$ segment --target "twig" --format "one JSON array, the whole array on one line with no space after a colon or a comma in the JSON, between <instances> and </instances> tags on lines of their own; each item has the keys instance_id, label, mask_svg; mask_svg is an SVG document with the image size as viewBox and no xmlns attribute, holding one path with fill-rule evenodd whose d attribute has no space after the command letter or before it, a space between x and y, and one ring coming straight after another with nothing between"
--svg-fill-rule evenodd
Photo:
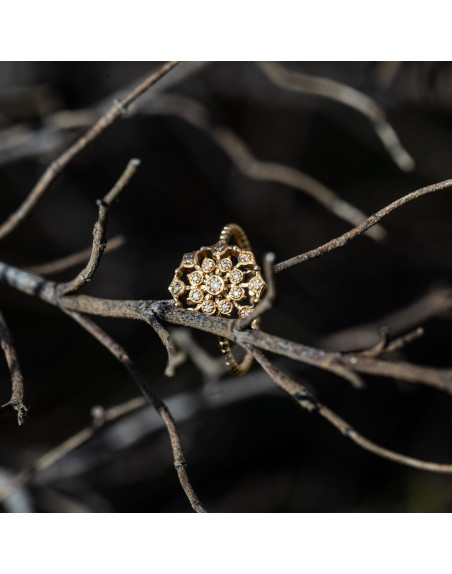
<instances>
[{"instance_id":1,"label":"twig","mask_svg":"<svg viewBox=\"0 0 452 574\"><path fill-rule=\"evenodd\" d=\"M176 346L170 334L158 319L153 312L149 312L146 317L146 322L151 326L160 338L167 351L168 357L168 362L165 371L165 375L169 377L173 377L178 366L185 362L185 356L177 350Z\"/></svg>"},{"instance_id":2,"label":"twig","mask_svg":"<svg viewBox=\"0 0 452 574\"><path fill-rule=\"evenodd\" d=\"M166 95L143 110L149 112L176 116L208 134L213 140L228 156L240 173L251 179L275 183L294 188L310 196L335 215L348 223L356 225L362 222L366 216L363 212L339 197L336 193L314 178L294 168L278 163L262 161L255 157L243 141L233 132L229 128L211 123L207 110L199 103L183 96ZM383 227L379 226L368 233L373 239L380 240L385 238L386 234Z\"/></svg>"},{"instance_id":3,"label":"twig","mask_svg":"<svg viewBox=\"0 0 452 574\"><path fill-rule=\"evenodd\" d=\"M135 173L140 163L139 159L131 159L126 168L112 189L106 194L102 200L98 200L99 212L98 219L94 227L93 234L93 241L91 253L89 260L85 267L74 279L69 282L60 284L58 287L59 296L76 292L82 288L85 284L91 280L99 265L107 243L107 230L109 211L112 204L116 199Z\"/></svg>"},{"instance_id":4,"label":"twig","mask_svg":"<svg viewBox=\"0 0 452 574\"><path fill-rule=\"evenodd\" d=\"M431 317L442 316L452 308L452 289L448 287L433 289L405 307L374 321L342 330L322 338L319 343L322 347L333 348L340 351L367 347L373 344L382 325L386 325L396 334L412 329L416 325L422 324Z\"/></svg>"},{"instance_id":5,"label":"twig","mask_svg":"<svg viewBox=\"0 0 452 574\"><path fill-rule=\"evenodd\" d=\"M314 258L321 256L347 244L351 240L359 236L369 229L394 210L411 201L419 198L427 194L452 187L452 178L420 189L408 194L403 197L396 200L369 217L359 225L338 237L326 243L321 246L277 264L275 265L274 270L277 273Z\"/></svg>"},{"instance_id":6,"label":"twig","mask_svg":"<svg viewBox=\"0 0 452 574\"><path fill-rule=\"evenodd\" d=\"M424 328L419 327L412 331L391 341L390 340L390 330L387 326L380 329L380 341L375 345L369 349L359 352L358 354L363 357L369 357L374 358L379 357L385 354L393 352L402 348L413 341L421 337L424 333Z\"/></svg>"},{"instance_id":7,"label":"twig","mask_svg":"<svg viewBox=\"0 0 452 574\"><path fill-rule=\"evenodd\" d=\"M23 404L24 392L24 381L15 349L13 340L3 315L0 310L0 343L5 356L8 367L10 372L12 384L12 390L10 400L1 406L2 409L10 409L17 412L17 419L19 426L23 424L28 408Z\"/></svg>"},{"instance_id":8,"label":"twig","mask_svg":"<svg viewBox=\"0 0 452 574\"><path fill-rule=\"evenodd\" d=\"M53 466L98 435L102 430L106 443L111 448L125 448L143 437L166 428L163 420L158 415L155 419L150 412L142 413L135 412L149 405L145 397L139 396L118 405L105 409L99 405L91 408L92 423L44 454L8 480L6 484L0 486L0 503L4 502L14 489L19 488L31 480L35 481L39 474ZM225 385L212 387L208 386L197 388L188 393L179 393L168 398L172 413L176 411L181 421L188 421L200 413L222 408L254 398L263 394L273 394L276 390L274 386L269 386L268 378L262 370L246 376L246 386L244 380L238 381L233 377L225 381ZM119 447L105 427L111 423L116 423L116 430L112 429L113 433L124 431L120 424L129 425L134 424L133 419L122 423L120 419L129 414L134 414L138 419L132 434L134 438L130 440L121 439ZM75 473L85 472L103 462L96 449L96 456L92 458L84 452L77 461ZM57 470L53 476L57 480L61 480L61 475ZM70 465L70 476L74 477L74 466ZM219 358L218 362L224 366L224 362ZM63 477L67 475L63 470ZM45 478L46 483L50 480Z\"/></svg>"},{"instance_id":9,"label":"twig","mask_svg":"<svg viewBox=\"0 0 452 574\"><path fill-rule=\"evenodd\" d=\"M285 89L325 97L353 108L368 118L373 125L376 133L395 163L404 171L412 171L415 166L414 160L405 149L398 138L397 134L388 121L385 112L368 96L344 84L330 79L311 76L298 72L290 72L276 62L260 62L256 64L271 82Z\"/></svg>"},{"instance_id":10,"label":"twig","mask_svg":"<svg viewBox=\"0 0 452 574\"><path fill-rule=\"evenodd\" d=\"M222 376L228 372L223 358L214 358L203 349L195 340L190 330L182 328L172 330L171 335L176 345L182 350L181 355L181 361L186 359L187 355L193 363L201 372L204 376L206 382L216 382Z\"/></svg>"},{"instance_id":11,"label":"twig","mask_svg":"<svg viewBox=\"0 0 452 574\"><path fill-rule=\"evenodd\" d=\"M34 274L42 275L43 276L56 274L86 262L90 258L92 251L92 247L80 251L72 254L46 263L25 267L24 270ZM112 252L123 246L126 241L124 235L118 235L110 239L109 239L105 248L104 253L105 254Z\"/></svg>"},{"instance_id":12,"label":"twig","mask_svg":"<svg viewBox=\"0 0 452 574\"><path fill-rule=\"evenodd\" d=\"M179 436L174 419L163 401L155 395L149 383L124 349L97 325L88 318L78 313L70 311L64 311L88 332L93 336L115 356L117 360L122 363L139 387L144 396L153 407L165 423L170 438L174 461L174 465L183 489L193 509L197 512L206 512L191 484L186 469L187 465Z\"/></svg>"},{"instance_id":13,"label":"twig","mask_svg":"<svg viewBox=\"0 0 452 574\"><path fill-rule=\"evenodd\" d=\"M142 397L137 397L130 400L105 410L101 407L95 407L92 409L93 423L78 432L52 449L47 452L15 476L5 485L0 489L0 504L16 489L26 484L32 477L48 468L87 442L109 423L114 421L146 405L146 400ZM102 417L98 416L101 409Z\"/></svg>"},{"instance_id":14,"label":"twig","mask_svg":"<svg viewBox=\"0 0 452 574\"><path fill-rule=\"evenodd\" d=\"M445 473L452 473L452 465L434 463L406 456L380 446L364 437L354 429L345 421L331 410L318 401L314 395L304 386L294 381L285 375L275 367L261 351L249 346L248 349L276 384L292 396L298 403L302 407L309 411L314 411L318 413L340 431L343 435L347 437L364 449L369 451L379 456L399 463L408 466L427 471Z\"/></svg>"},{"instance_id":15,"label":"twig","mask_svg":"<svg viewBox=\"0 0 452 574\"><path fill-rule=\"evenodd\" d=\"M155 72L149 76L130 92L120 101L115 101L107 111L95 124L91 129L78 139L75 143L47 168L43 175L38 181L19 208L12 214L8 218L0 227L0 240L13 231L25 218L31 211L52 182L65 166L91 142L97 138L101 133L117 119L124 114L127 109L136 99L177 65L179 62L168 62L162 66Z\"/></svg>"}]
</instances>

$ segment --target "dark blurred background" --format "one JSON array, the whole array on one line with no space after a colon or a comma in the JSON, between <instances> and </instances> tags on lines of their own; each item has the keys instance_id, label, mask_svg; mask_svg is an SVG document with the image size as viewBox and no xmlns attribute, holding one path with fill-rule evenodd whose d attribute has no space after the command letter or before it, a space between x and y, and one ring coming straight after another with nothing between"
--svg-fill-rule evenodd
<instances>
[{"instance_id":1,"label":"dark blurred background","mask_svg":"<svg viewBox=\"0 0 452 574\"><path fill-rule=\"evenodd\" d=\"M278 88L254 63L183 64L76 158L56 180L26 222L0 243L0 259L18 266L35 265L89 247L97 210L95 201L109 190L131 157L141 158L140 169L111 212L109 235L124 234L128 242L119 250L106 255L87 293L110 298L167 299L169 283L183 253L215 242L223 225L233 220L244 227L259 258L267 251L275 252L277 262L322 244L351 227L307 195L282 184L255 180L242 174L209 133L158 107L170 93L201 104L211 123L232 129L259 160L282 163L311 175L368 215L416 188L452 177L452 65L448 63L284 63L286 70L334 79L371 96L383 109L417 167L410 173L401 171L384 148L367 117L333 100ZM179 425L193 484L208 510L222 512L440 512L452 509L452 477L405 468L362 451L323 420L304 411L279 391L256 366L246 377L210 380L188 360L172 379L163 376L167 356L155 333L145 325L123 320L102 319L98 322L130 352L162 398L167 399ZM330 349L356 350L378 342L378 327L391 323L393 314L421 300L422 313L409 312L393 327L402 333L422 324L426 334L391 358L436 366L452 366L450 305L437 311L426 295L447 293L452 284L451 192L443 191L409 204L382 221L388 237L382 243L365 236L324 257L276 275L277 303L263 320L264 330L293 340ZM0 285L0 304L14 337L25 379L29 417L20 429L12 413L0 416L0 483L89 423L94 405L113 406L139 394L126 372L97 342L57 310ZM126 88L135 84L159 63L0 63L0 214L3 221L23 200L48 163L62 152ZM150 409L139 410L99 432L94 439L34 478L1 507L7 511L84 512L185 512L190 510L173 469L168 436ZM333 375L275 357L277 366L308 385L321 400L370 439L404 454L439 462L452 462L451 398L433 389L370 376L360 392ZM10 381L4 358L0 360L0 403L8 401ZM195 340L215 358L218 354L215 337L193 332ZM74 270L55 276L59 279L72 278ZM349 331L354 327L371 323L371 329Z\"/></svg>"}]
</instances>

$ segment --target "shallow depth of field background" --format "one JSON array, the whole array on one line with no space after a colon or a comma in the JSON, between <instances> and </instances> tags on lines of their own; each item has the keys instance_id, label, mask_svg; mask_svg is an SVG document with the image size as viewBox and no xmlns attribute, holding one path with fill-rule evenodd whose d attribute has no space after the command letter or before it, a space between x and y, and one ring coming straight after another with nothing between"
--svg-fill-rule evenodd
<instances>
[{"instance_id":1,"label":"shallow depth of field background","mask_svg":"<svg viewBox=\"0 0 452 574\"><path fill-rule=\"evenodd\" d=\"M223 225L232 221L243 225L258 256L273 250L277 262L317 246L350 228L306 195L285 186L248 179L240 173L209 136L175 117L137 114L117 122L73 162L55 182L28 220L0 245L0 259L19 266L45 262L89 246L97 212L95 200L107 192L131 157L141 158L141 168L112 211L109 234L124 234L128 241L119 251L106 255L87 293L110 298L139 299L168 299L167 287L183 252L214 243ZM452 510L452 478L402 467L363 451L314 414L308 414L271 385L257 367L241 379L226 377L202 390L206 382L190 361L181 367L174 378L164 378L165 351L151 328L128 321L102 319L98 322L130 352L163 398L173 399L192 481L208 510L222 512L371 512L444 511ZM323 98L285 91L272 85L253 63L217 63L201 68L167 91L191 97L208 109L213 123L227 126L243 139L259 159L287 164L317 178L368 215L414 189L452 177L452 64L404 63L388 86L382 79L381 65L373 63L289 63L287 68L339 80L376 98L416 163L414 173L401 173L378 140L369 121L354 110ZM262 329L286 338L327 348L326 338L335 332L394 313L433 288L452 285L452 192L443 191L407 205L382 221L389 237L381 244L363 236L340 250L276 275L277 303L263 321ZM0 416L0 474L15 472L89 423L93 405L111 406L139 394L126 372L98 343L60 312L0 284L0 304L14 336L25 379L29 417L20 429L11 413ZM174 472L168 438L148 411L142 411L99 433L95 439L35 479L8 510L65 512L84 511L185 512L190 510ZM2 221L17 207L48 164L81 132L65 131L62 138L45 130L45 118L54 111L96 107L155 68L157 63L1 63L0 68L0 212ZM452 462L452 398L430 388L366 376L367 389L359 392L338 377L278 358L280 369L307 383L320 399L371 440L405 454L438 462ZM451 366L452 317L447 315L426 320L424 336L398 354L400 359L436 366ZM0 358L0 403L9 400L9 378L4 358ZM194 332L195 339L213 355L218 356L215 337ZM21 146L20 127L35 129L32 152ZM17 147L5 144L16 137ZM74 270L57 277L71 278Z\"/></svg>"}]
</instances>

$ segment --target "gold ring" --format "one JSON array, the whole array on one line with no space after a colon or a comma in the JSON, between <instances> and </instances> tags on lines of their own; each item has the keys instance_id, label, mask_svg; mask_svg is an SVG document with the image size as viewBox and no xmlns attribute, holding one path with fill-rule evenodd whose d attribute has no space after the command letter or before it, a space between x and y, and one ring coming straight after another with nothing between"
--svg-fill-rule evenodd
<instances>
[{"instance_id":1,"label":"gold ring","mask_svg":"<svg viewBox=\"0 0 452 574\"><path fill-rule=\"evenodd\" d=\"M207 315L215 315L231 318L236 316L244 317L253 311L266 287L260 268L257 264L248 239L242 228L232 222L224 227L216 244L185 254L180 265L176 270L169 289L177 306L196 311L200 311ZM230 347L230 342L227 338L219 337L219 346L224 359L230 371L236 375L244 375L250 368L254 359L249 352L240 363L235 360ZM260 325L257 319L252 322L251 327L256 330ZM233 237L238 245L229 244Z\"/></svg>"}]
</instances>

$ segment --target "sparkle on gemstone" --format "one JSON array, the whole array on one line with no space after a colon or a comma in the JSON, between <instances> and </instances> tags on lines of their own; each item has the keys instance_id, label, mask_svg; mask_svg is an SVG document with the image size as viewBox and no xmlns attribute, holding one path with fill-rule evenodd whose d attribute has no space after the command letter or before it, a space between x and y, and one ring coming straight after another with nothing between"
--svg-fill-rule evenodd
<instances>
[{"instance_id":1,"label":"sparkle on gemstone","mask_svg":"<svg viewBox=\"0 0 452 574\"><path fill-rule=\"evenodd\" d=\"M229 307L228 303L223 303L222 307L223 311L228 311L229 309Z\"/></svg>"},{"instance_id":2,"label":"sparkle on gemstone","mask_svg":"<svg viewBox=\"0 0 452 574\"><path fill-rule=\"evenodd\" d=\"M223 269L227 269L228 267L228 262L226 261L222 261L221 266Z\"/></svg>"},{"instance_id":3,"label":"sparkle on gemstone","mask_svg":"<svg viewBox=\"0 0 452 574\"><path fill-rule=\"evenodd\" d=\"M178 293L179 292L181 288L180 285L176 284L173 287L173 291L174 293Z\"/></svg>"},{"instance_id":4,"label":"sparkle on gemstone","mask_svg":"<svg viewBox=\"0 0 452 574\"><path fill-rule=\"evenodd\" d=\"M235 271L232 276L232 278L236 281L238 281L240 279L241 275L238 271Z\"/></svg>"},{"instance_id":5,"label":"sparkle on gemstone","mask_svg":"<svg viewBox=\"0 0 452 574\"><path fill-rule=\"evenodd\" d=\"M220 285L218 281L215 280L211 282L211 287L213 290L217 290L218 289Z\"/></svg>"},{"instance_id":6,"label":"sparkle on gemstone","mask_svg":"<svg viewBox=\"0 0 452 574\"><path fill-rule=\"evenodd\" d=\"M223 245L222 244L218 244L216 247L216 251L222 251L223 247Z\"/></svg>"},{"instance_id":7,"label":"sparkle on gemstone","mask_svg":"<svg viewBox=\"0 0 452 574\"><path fill-rule=\"evenodd\" d=\"M249 259L249 254L243 254L241 258L244 261L248 261Z\"/></svg>"},{"instance_id":8,"label":"sparkle on gemstone","mask_svg":"<svg viewBox=\"0 0 452 574\"><path fill-rule=\"evenodd\" d=\"M259 280L257 280L253 282L253 286L258 289L261 285L261 284Z\"/></svg>"},{"instance_id":9,"label":"sparkle on gemstone","mask_svg":"<svg viewBox=\"0 0 452 574\"><path fill-rule=\"evenodd\" d=\"M240 295L240 290L236 289L233 292L234 297L239 297Z\"/></svg>"},{"instance_id":10,"label":"sparkle on gemstone","mask_svg":"<svg viewBox=\"0 0 452 574\"><path fill-rule=\"evenodd\" d=\"M194 300L198 300L200 296L200 295L199 291L195 291L192 296L192 297Z\"/></svg>"},{"instance_id":11,"label":"sparkle on gemstone","mask_svg":"<svg viewBox=\"0 0 452 574\"><path fill-rule=\"evenodd\" d=\"M193 257L191 256L187 256L185 259L186 263L190 263L189 264L193 263Z\"/></svg>"},{"instance_id":12,"label":"sparkle on gemstone","mask_svg":"<svg viewBox=\"0 0 452 574\"><path fill-rule=\"evenodd\" d=\"M211 307L213 306L209 303L205 305L205 309L208 311L211 311L213 307Z\"/></svg>"},{"instance_id":13,"label":"sparkle on gemstone","mask_svg":"<svg viewBox=\"0 0 452 574\"><path fill-rule=\"evenodd\" d=\"M205 268L207 269L211 269L213 264L212 263L211 261L206 261L204 265Z\"/></svg>"},{"instance_id":14,"label":"sparkle on gemstone","mask_svg":"<svg viewBox=\"0 0 452 574\"><path fill-rule=\"evenodd\" d=\"M199 281L199 274L195 273L193 276L193 280L195 281Z\"/></svg>"}]
</instances>

